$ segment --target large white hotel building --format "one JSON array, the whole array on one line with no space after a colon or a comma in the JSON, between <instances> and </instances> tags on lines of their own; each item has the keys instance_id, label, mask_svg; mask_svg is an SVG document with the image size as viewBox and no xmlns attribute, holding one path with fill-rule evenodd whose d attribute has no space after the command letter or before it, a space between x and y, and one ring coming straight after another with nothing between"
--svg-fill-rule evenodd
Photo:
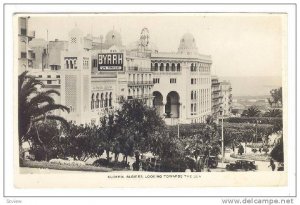
<instances>
[{"instance_id":1,"label":"large white hotel building","mask_svg":"<svg viewBox=\"0 0 300 205\"><path fill-rule=\"evenodd\" d=\"M148 29L143 28L139 39L127 46L123 45L121 34L114 30L108 32L105 37L94 37L90 35L84 36L81 30L76 27L71 30L67 41L56 40L47 42L42 39L34 39L29 42L30 52L34 53L31 57L33 67L28 69L32 75L36 76L44 82L46 89L58 89L62 95L55 97L57 102L70 107L71 113L61 113L66 119L71 120L79 124L92 123L98 124L101 116L118 108L122 99L132 99L137 98L142 100L149 106L154 106L162 117L164 117L167 124L204 122L206 117L212 113L211 72L212 61L210 56L199 54L196 44L196 40L191 33L185 33L179 41L178 51L173 53L169 52L159 52L154 43L150 41ZM18 62L19 72L24 71L23 60Z\"/></svg>"}]
</instances>

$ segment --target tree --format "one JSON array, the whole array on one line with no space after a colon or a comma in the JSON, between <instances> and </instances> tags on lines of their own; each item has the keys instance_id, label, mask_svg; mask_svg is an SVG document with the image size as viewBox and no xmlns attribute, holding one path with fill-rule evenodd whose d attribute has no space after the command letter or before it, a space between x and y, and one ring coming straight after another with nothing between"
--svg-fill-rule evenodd
<instances>
[{"instance_id":1,"label":"tree","mask_svg":"<svg viewBox=\"0 0 300 205\"><path fill-rule=\"evenodd\" d=\"M110 153L116 145L116 137L119 130L118 127L115 122L115 114L113 113L108 113L108 114L104 116L100 119L100 123L101 125L98 132L98 136L102 139L103 147L106 153L107 163L109 163L110 159Z\"/></svg>"},{"instance_id":2,"label":"tree","mask_svg":"<svg viewBox=\"0 0 300 205\"><path fill-rule=\"evenodd\" d=\"M69 108L64 105L56 104L54 100L51 96L52 94L61 95L58 91L54 90L40 91L39 88L43 88L44 86L42 82L38 80L33 76L27 75L28 71L24 71L18 78L18 105L19 139L19 145L21 146L24 141L28 141L31 137L28 134L33 127L36 122L45 121L46 119L59 121L67 125L68 125L67 121L62 117L55 115L51 114L52 111L59 110L65 111L69 112Z\"/></svg>"},{"instance_id":3,"label":"tree","mask_svg":"<svg viewBox=\"0 0 300 205\"><path fill-rule=\"evenodd\" d=\"M283 137L281 136L273 149L270 154L273 159L279 162L284 162L284 157L283 142Z\"/></svg>"},{"instance_id":4,"label":"tree","mask_svg":"<svg viewBox=\"0 0 300 205\"><path fill-rule=\"evenodd\" d=\"M86 161L92 157L98 157L102 155L104 151L101 135L99 135L99 131L98 127L94 126L86 125L76 125L70 122L70 128L64 131L64 135L60 139L59 147L60 149L60 153L63 157L70 156L77 160Z\"/></svg>"},{"instance_id":5,"label":"tree","mask_svg":"<svg viewBox=\"0 0 300 205\"><path fill-rule=\"evenodd\" d=\"M116 125L116 129L118 129L120 134L118 138L121 153L123 153L126 157L134 152L136 159L136 165L139 165L139 160L140 154L146 152L150 151L154 152L156 148L152 145L157 142L157 138L165 127L164 121L162 119L157 113L155 109L147 106L140 100L136 99L132 100L123 101L120 109L116 113L116 119L115 121Z\"/></svg>"},{"instance_id":6,"label":"tree","mask_svg":"<svg viewBox=\"0 0 300 205\"><path fill-rule=\"evenodd\" d=\"M36 160L44 160L48 161L50 157L56 157L58 153L58 149L59 139L61 133L58 128L59 124L55 123L57 122L53 120L44 120L46 121L41 121L34 123L32 130L31 128L29 134L31 137L30 139L31 147L33 150L35 157Z\"/></svg>"},{"instance_id":7,"label":"tree","mask_svg":"<svg viewBox=\"0 0 300 205\"><path fill-rule=\"evenodd\" d=\"M266 113L265 112L263 116L266 117L282 117L282 110L278 109L269 109Z\"/></svg>"},{"instance_id":8,"label":"tree","mask_svg":"<svg viewBox=\"0 0 300 205\"><path fill-rule=\"evenodd\" d=\"M243 111L242 116L247 117L256 117L260 116L261 111L259 110L257 106L252 106L250 107L246 110Z\"/></svg>"},{"instance_id":9,"label":"tree","mask_svg":"<svg viewBox=\"0 0 300 205\"><path fill-rule=\"evenodd\" d=\"M271 97L272 98L268 98L268 101L271 107L276 106L274 107L278 107L282 106L282 87L281 87L277 89L273 89L270 91Z\"/></svg>"},{"instance_id":10,"label":"tree","mask_svg":"<svg viewBox=\"0 0 300 205\"><path fill-rule=\"evenodd\" d=\"M66 126L68 126L67 121L63 117L52 114L52 111L59 110L65 111L69 112L69 108L63 105L57 104L55 102L51 95L55 94L60 95L58 91L52 89L45 91L42 90L44 86L42 82L36 79L34 76L28 75L28 70L19 75L18 80L18 112L19 150L20 160L24 159L23 158L22 144L23 142L32 140L29 134L31 130L35 125L35 123L48 120L54 120L58 121L62 123Z\"/></svg>"}]
</instances>

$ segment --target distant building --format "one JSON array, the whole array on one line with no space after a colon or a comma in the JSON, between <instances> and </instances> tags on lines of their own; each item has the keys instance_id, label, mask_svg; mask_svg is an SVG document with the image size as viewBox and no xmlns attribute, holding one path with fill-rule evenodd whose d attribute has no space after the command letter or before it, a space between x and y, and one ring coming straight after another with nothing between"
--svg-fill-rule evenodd
<instances>
[{"instance_id":1,"label":"distant building","mask_svg":"<svg viewBox=\"0 0 300 205\"><path fill-rule=\"evenodd\" d=\"M28 31L28 21L29 17L22 17L18 18L18 68L19 73L29 70L32 68L33 68L33 64L32 60L34 57L34 55L32 55L32 51L28 46L30 41L34 38L35 38L35 32L33 31Z\"/></svg>"},{"instance_id":2,"label":"distant building","mask_svg":"<svg viewBox=\"0 0 300 205\"><path fill-rule=\"evenodd\" d=\"M212 103L211 110L211 114L213 118L213 120L217 122L218 119L220 114L220 109L222 106L222 97L221 86L219 80L217 76L212 76L211 79L211 97Z\"/></svg>"},{"instance_id":3,"label":"distant building","mask_svg":"<svg viewBox=\"0 0 300 205\"><path fill-rule=\"evenodd\" d=\"M32 63L32 69L41 69L39 70L47 69L48 67L48 62L47 49L48 43L47 41L43 39L38 39L36 38L29 42L29 48L31 49Z\"/></svg>"},{"instance_id":4,"label":"distant building","mask_svg":"<svg viewBox=\"0 0 300 205\"><path fill-rule=\"evenodd\" d=\"M232 107L232 90L231 83L228 81L224 81L220 83L222 99L222 105L223 115L225 116L229 116L231 115Z\"/></svg>"}]
</instances>

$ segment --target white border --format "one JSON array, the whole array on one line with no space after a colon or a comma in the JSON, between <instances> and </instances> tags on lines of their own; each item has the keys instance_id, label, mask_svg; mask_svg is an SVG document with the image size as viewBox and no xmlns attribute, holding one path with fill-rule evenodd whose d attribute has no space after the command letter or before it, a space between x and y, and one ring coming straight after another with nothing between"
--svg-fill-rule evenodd
<instances>
[{"instance_id":1,"label":"white border","mask_svg":"<svg viewBox=\"0 0 300 205\"><path fill-rule=\"evenodd\" d=\"M80 195L93 196L104 196L125 195L142 196L146 195L153 196L180 196L184 195L189 196L211 196L220 195L245 196L249 195L254 196L283 196L295 195L295 176L293 170L295 170L294 146L295 144L295 112L294 108L296 99L294 95L295 91L295 29L294 25L295 13L294 7L289 5L182 5L178 6L174 5L115 5L58 5L6 5L5 14L5 80L5 115L4 124L6 132L5 133L5 162L5 182L6 180L5 194L12 196L25 196L29 195L40 196L56 196L63 195L76 196ZM284 12L289 14L288 23L288 64L289 68L288 73L288 87L289 91L288 102L289 112L288 116L289 128L288 132L289 136L289 175L288 187L270 188L204 188L182 189L94 189L75 189L52 190L46 189L32 190L16 189L13 185L13 128L13 105L12 101L13 95L13 74L12 70L13 66L13 55L12 14L16 12L67 12L152 12L245 12Z\"/></svg>"}]
</instances>

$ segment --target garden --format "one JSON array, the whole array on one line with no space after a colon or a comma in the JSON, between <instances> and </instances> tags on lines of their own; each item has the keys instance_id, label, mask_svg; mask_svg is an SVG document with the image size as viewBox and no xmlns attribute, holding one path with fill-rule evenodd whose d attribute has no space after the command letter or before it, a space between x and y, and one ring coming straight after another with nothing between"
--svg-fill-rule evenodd
<instances>
[{"instance_id":1,"label":"garden","mask_svg":"<svg viewBox=\"0 0 300 205\"><path fill-rule=\"evenodd\" d=\"M207 118L206 123L190 124L181 124L177 126L167 126L164 121L157 113L155 108L146 106L140 99L122 100L120 108L112 112L103 113L99 125L87 124L78 125L67 121L62 117L54 114L57 109L63 112L69 112L69 108L63 105L56 104L52 96L61 94L55 90L43 90L43 84L34 77L24 72L19 77L19 161L21 167L26 167L65 170L96 171L102 172L116 170L136 170L171 172L181 172L187 169L194 171L203 171L205 167L210 166L212 157L218 158L221 153L221 125L214 123L211 117ZM268 136L273 133L282 130L282 119L277 117L247 116L239 118L229 118L224 121L224 143L226 148L240 147L243 142L246 146L253 145L253 151L259 152L260 147L254 147L254 143L262 143L262 152L268 145ZM273 150L283 154L282 147L279 141ZM145 153L151 153L152 157L145 158ZM281 154L276 160L283 160ZM244 152L240 152L240 156L245 156ZM24 150L24 144L29 145Z\"/></svg>"}]
</instances>

